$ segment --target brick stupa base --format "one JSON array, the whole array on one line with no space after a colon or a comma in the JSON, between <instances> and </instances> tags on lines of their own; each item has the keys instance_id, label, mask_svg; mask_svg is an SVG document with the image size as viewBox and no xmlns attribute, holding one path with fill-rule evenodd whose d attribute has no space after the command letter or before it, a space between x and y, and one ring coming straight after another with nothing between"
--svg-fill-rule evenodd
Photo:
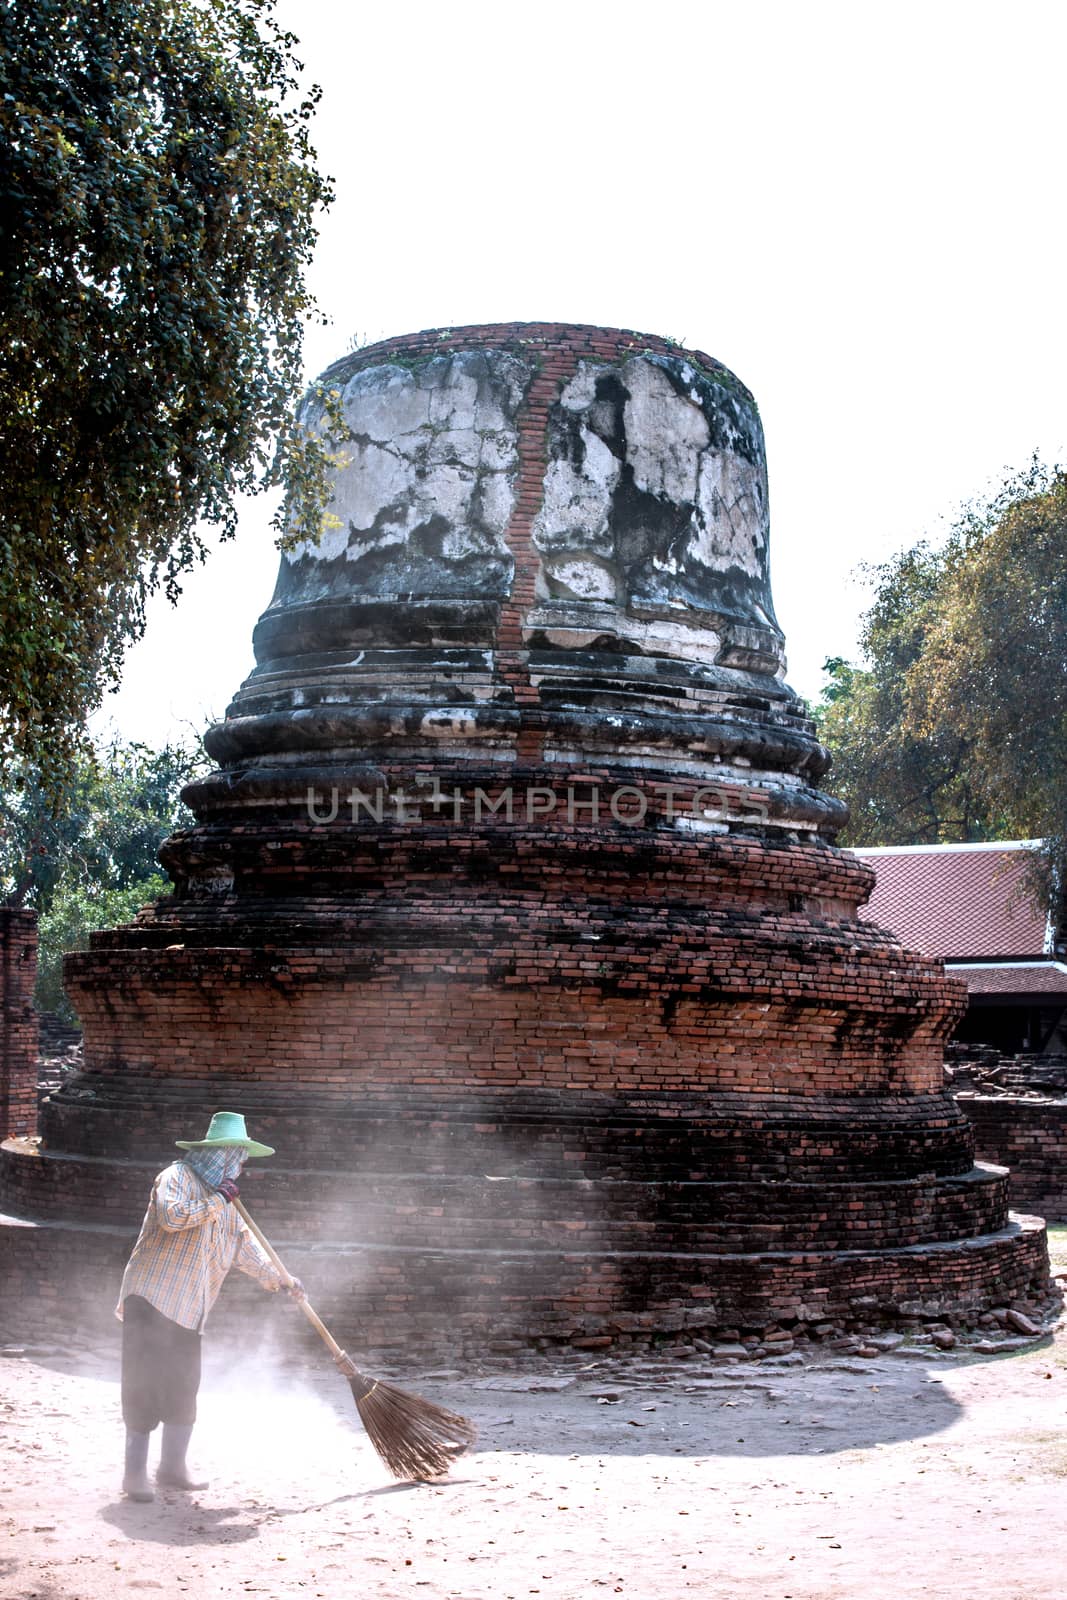
<instances>
[{"instance_id":1,"label":"brick stupa base","mask_svg":"<svg viewBox=\"0 0 1067 1600\"><path fill-rule=\"evenodd\" d=\"M964 997L943 971L856 916L873 874L832 842L843 808L814 786L827 763L801 705L782 681L781 644L766 576L766 491L759 423L748 391L711 359L638 334L534 324L426 333L359 352L325 375L341 391L350 433L335 495L338 530L284 558L276 597L256 630L257 667L207 742L219 770L188 793L199 822L163 850L175 893L68 962L67 982L85 1027L85 1070L46 1100L37 1144L10 1139L0 1156L0 1267L13 1291L82 1318L106 1314L154 1171L219 1108L239 1110L278 1154L244 1180L247 1199L350 1348L467 1353L502 1343L596 1343L980 1313L1049 1291L1043 1224L1008 1215L1004 1169L974 1165L971 1126L942 1088L942 1047Z\"/></svg>"}]
</instances>

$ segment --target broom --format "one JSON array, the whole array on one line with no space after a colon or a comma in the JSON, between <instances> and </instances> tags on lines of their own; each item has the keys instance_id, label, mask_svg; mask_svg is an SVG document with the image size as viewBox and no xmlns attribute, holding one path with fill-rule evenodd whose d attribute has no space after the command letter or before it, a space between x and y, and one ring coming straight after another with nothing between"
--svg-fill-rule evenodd
<instances>
[{"instance_id":1,"label":"broom","mask_svg":"<svg viewBox=\"0 0 1067 1600\"><path fill-rule=\"evenodd\" d=\"M339 1346L306 1299L299 1306L327 1346L340 1370L348 1377L358 1413L372 1444L396 1478L421 1480L443 1475L476 1438L476 1428L469 1420L388 1383L365 1376ZM294 1281L277 1254L238 1198L233 1204L284 1279L286 1287L291 1287Z\"/></svg>"}]
</instances>

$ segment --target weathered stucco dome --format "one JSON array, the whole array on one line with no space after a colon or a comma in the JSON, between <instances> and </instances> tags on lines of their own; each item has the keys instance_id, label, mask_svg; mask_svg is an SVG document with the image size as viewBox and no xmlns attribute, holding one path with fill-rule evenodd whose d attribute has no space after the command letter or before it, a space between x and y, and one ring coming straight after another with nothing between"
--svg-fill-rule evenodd
<instances>
[{"instance_id":1,"label":"weathered stucco dome","mask_svg":"<svg viewBox=\"0 0 1067 1600\"><path fill-rule=\"evenodd\" d=\"M942 1045L963 1001L961 985L858 915L873 874L833 842L845 811L820 788L828 757L786 681L769 583L767 483L761 422L748 390L714 359L647 335L571 325L517 324L423 332L357 351L323 375L342 407L331 525L319 542L284 554L276 590L255 631L255 667L206 744L218 768L187 791L198 821L162 849L175 893L67 961L67 982L85 1027L85 1070L45 1101L39 1146L9 1142L0 1159L0 1201L21 1219L0 1235L8 1263L34 1261L94 1305L108 1251L117 1272L152 1174L178 1138L220 1106L240 1108L279 1155L250 1179L253 1203L352 1346L483 1348L490 1339L612 1342L732 1328L776 1347L832 1320L977 1314L1048 1286L1042 1224L1008 1217L1004 1169L975 1166L970 1125L943 1090ZM324 427L322 394L311 394L305 417Z\"/></svg>"},{"instance_id":2,"label":"weathered stucco dome","mask_svg":"<svg viewBox=\"0 0 1067 1600\"><path fill-rule=\"evenodd\" d=\"M769 590L766 453L755 401L719 362L646 336L534 325L518 340L506 326L417 337L358 352L327 370L319 384L339 394L346 432L337 440L332 524L319 541L285 554L273 600L255 630L256 669L206 744L232 776L194 791L201 810L265 791L271 767L284 760L273 793L304 803L308 769L380 758L423 763L428 746L461 762L513 763L522 736L538 735L541 758L563 769L624 750L633 764L731 783L770 824L833 831L844 813L810 786L827 764L802 707L784 682L783 642ZM304 409L310 427L327 427L322 392L313 391Z\"/></svg>"}]
</instances>

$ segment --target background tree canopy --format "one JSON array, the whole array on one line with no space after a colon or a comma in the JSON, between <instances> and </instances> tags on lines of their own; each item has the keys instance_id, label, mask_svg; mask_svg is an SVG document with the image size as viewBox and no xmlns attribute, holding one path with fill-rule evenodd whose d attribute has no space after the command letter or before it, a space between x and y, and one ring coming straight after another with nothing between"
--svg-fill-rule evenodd
<instances>
[{"instance_id":1,"label":"background tree canopy","mask_svg":"<svg viewBox=\"0 0 1067 1600\"><path fill-rule=\"evenodd\" d=\"M87 947L90 932L129 921L141 907L172 889L157 860L158 847L174 829L193 821L180 799L183 785L210 765L198 742L155 750L116 742L103 750L79 755L68 773L57 806L54 788L41 782L40 775L16 761L0 794L0 899L38 910L39 954L36 1000L40 1009L54 1011L69 1020L73 1016L62 988L62 956L68 950Z\"/></svg>"},{"instance_id":2,"label":"background tree canopy","mask_svg":"<svg viewBox=\"0 0 1067 1600\"><path fill-rule=\"evenodd\" d=\"M832 784L854 812L844 842L857 845L968 841L995 838L1042 837L1049 842L1049 859L1063 859L1067 792L1067 473L1037 463L1010 479L988 503L966 508L941 549L921 542L875 570L875 596L860 637L868 664L857 668L836 657L826 663L829 680L815 713L834 756Z\"/></svg>"},{"instance_id":3,"label":"background tree canopy","mask_svg":"<svg viewBox=\"0 0 1067 1600\"><path fill-rule=\"evenodd\" d=\"M83 722L118 676L124 648L143 631L145 597L160 583L176 595L178 576L204 555L200 524L234 533L234 492L289 483L276 523L297 533L317 531L325 501L321 449L295 429L304 321L311 307L303 276L316 238L315 213L330 197L329 183L315 173L308 129L316 93L299 89L293 37L278 28L270 0L0 0L0 483L0 765L17 753L51 786L69 772Z\"/></svg>"}]
</instances>

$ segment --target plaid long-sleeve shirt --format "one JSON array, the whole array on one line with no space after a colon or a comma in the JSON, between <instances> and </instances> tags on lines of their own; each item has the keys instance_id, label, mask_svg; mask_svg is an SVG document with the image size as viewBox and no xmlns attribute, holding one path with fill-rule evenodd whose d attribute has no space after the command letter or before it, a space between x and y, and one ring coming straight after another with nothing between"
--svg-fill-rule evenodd
<instances>
[{"instance_id":1,"label":"plaid long-sleeve shirt","mask_svg":"<svg viewBox=\"0 0 1067 1600\"><path fill-rule=\"evenodd\" d=\"M166 1317L184 1327L201 1331L229 1269L234 1265L272 1291L284 1287L284 1281L234 1208L220 1195L204 1186L190 1167L179 1160L157 1176L142 1227L121 1283L116 1315L121 1321L126 1296L141 1295Z\"/></svg>"}]
</instances>

